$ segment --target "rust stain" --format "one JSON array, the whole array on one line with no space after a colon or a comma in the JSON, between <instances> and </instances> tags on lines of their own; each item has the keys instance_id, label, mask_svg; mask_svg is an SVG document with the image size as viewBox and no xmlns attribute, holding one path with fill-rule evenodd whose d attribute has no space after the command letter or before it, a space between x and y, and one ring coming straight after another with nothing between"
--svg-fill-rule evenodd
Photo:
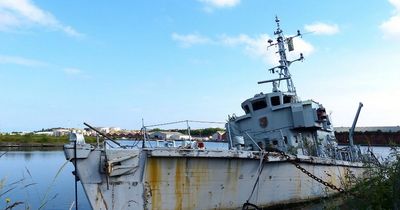
<instances>
[{"instance_id":1,"label":"rust stain","mask_svg":"<svg viewBox=\"0 0 400 210\"><path fill-rule=\"evenodd\" d=\"M199 200L200 192L203 192L209 185L209 168L208 161L210 160L204 159L180 158L176 158L175 161L175 178L174 176L175 184L175 193L174 197L175 201L175 210L188 209L197 209L199 204Z\"/></svg>"},{"instance_id":2,"label":"rust stain","mask_svg":"<svg viewBox=\"0 0 400 210\"><path fill-rule=\"evenodd\" d=\"M183 168L185 164L182 162L187 158L178 158L176 159L175 176L175 209L177 210L181 210L182 208L184 184L183 178L183 174L182 174L184 170Z\"/></svg>"},{"instance_id":3,"label":"rust stain","mask_svg":"<svg viewBox=\"0 0 400 210\"><path fill-rule=\"evenodd\" d=\"M162 197L160 191L160 187L159 185L161 180L162 174L161 166L159 162L160 160L157 158L149 158L148 160L147 169L147 173L149 178L148 180L152 194L151 192L151 203L152 209L156 210L161 209L162 205Z\"/></svg>"},{"instance_id":4,"label":"rust stain","mask_svg":"<svg viewBox=\"0 0 400 210\"><path fill-rule=\"evenodd\" d=\"M296 174L294 178L294 179L296 186L296 191L295 189L296 196L300 196L302 193L302 181L301 176L302 172L296 169L294 170L296 170Z\"/></svg>"},{"instance_id":5,"label":"rust stain","mask_svg":"<svg viewBox=\"0 0 400 210\"><path fill-rule=\"evenodd\" d=\"M190 204L190 209L194 209L198 208L199 202L199 194L202 193L206 193L205 188L206 190L210 186L209 181L209 171L210 173L209 163L210 159L201 159L201 161L197 162L192 161L195 159L189 159L191 162L196 164L190 164L191 166L190 181L190 185L193 190L189 193L190 197L189 198L191 203ZM207 186L205 187L202 186Z\"/></svg>"}]
</instances>

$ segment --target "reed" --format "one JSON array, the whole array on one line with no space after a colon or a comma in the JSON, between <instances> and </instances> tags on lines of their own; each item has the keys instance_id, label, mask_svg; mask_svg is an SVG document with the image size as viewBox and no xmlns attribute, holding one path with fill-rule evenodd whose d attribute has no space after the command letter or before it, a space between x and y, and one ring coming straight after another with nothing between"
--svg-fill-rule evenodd
<instances>
[{"instance_id":1,"label":"reed","mask_svg":"<svg viewBox=\"0 0 400 210\"><path fill-rule=\"evenodd\" d=\"M17 209L32 209L30 203L12 199L12 192L16 190L23 190L28 191L28 189L37 185L37 183L33 181L32 174L26 166L25 171L22 178L18 180L11 183L7 183L7 178L0 178L0 209L8 210ZM58 194L51 194L52 189L57 179L61 173L64 169L68 162L68 161L61 165L54 177L41 198L40 203L38 210L45 209L47 204L58 196ZM0 162L2 157L8 152L0 153Z\"/></svg>"}]
</instances>

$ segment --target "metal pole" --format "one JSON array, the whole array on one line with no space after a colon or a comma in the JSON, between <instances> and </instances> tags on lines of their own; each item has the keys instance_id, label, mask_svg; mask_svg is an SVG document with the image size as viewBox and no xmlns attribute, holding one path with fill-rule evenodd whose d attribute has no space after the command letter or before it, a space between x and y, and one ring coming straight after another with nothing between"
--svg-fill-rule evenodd
<instances>
[{"instance_id":1,"label":"metal pole","mask_svg":"<svg viewBox=\"0 0 400 210\"><path fill-rule=\"evenodd\" d=\"M191 141L191 137L189 123L187 119L186 121L187 125L187 129L189 137L189 141Z\"/></svg>"},{"instance_id":2,"label":"metal pole","mask_svg":"<svg viewBox=\"0 0 400 210\"><path fill-rule=\"evenodd\" d=\"M230 127L230 123L229 120L227 124L229 125L227 125L228 129L229 139L229 149L231 150L233 146L232 138L231 133Z\"/></svg>"},{"instance_id":3,"label":"metal pole","mask_svg":"<svg viewBox=\"0 0 400 210\"><path fill-rule=\"evenodd\" d=\"M121 147L126 147L124 146L123 146L119 143L107 135L101 132L90 125L84 122L83 124L96 132L100 135L116 144L117 145Z\"/></svg>"},{"instance_id":4,"label":"metal pole","mask_svg":"<svg viewBox=\"0 0 400 210\"><path fill-rule=\"evenodd\" d=\"M355 146L354 145L353 140L353 136L355 129L359 116L361 109L363 106L363 105L360 101L359 106L357 110L356 115L353 122L352 126L349 132L349 142L351 147Z\"/></svg>"},{"instance_id":5,"label":"metal pole","mask_svg":"<svg viewBox=\"0 0 400 210\"><path fill-rule=\"evenodd\" d=\"M146 127L144 125L144 120L142 117L142 127L144 138L143 136L142 148L145 148L147 146L145 145L146 139Z\"/></svg>"},{"instance_id":6,"label":"metal pole","mask_svg":"<svg viewBox=\"0 0 400 210\"><path fill-rule=\"evenodd\" d=\"M78 172L77 165L77 143L75 139L74 144L74 157L75 173L75 209L78 210L78 200L77 187L78 177L77 177L78 175L77 170Z\"/></svg>"},{"instance_id":7,"label":"metal pole","mask_svg":"<svg viewBox=\"0 0 400 210\"><path fill-rule=\"evenodd\" d=\"M261 148L253 139L246 131L245 133L250 139L258 148L261 152L263 149L261 149Z\"/></svg>"}]
</instances>

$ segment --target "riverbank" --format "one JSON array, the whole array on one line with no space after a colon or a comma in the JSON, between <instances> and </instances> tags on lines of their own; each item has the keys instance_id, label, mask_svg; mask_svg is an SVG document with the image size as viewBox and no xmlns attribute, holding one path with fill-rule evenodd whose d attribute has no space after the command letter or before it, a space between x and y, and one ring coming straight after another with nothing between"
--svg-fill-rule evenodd
<instances>
[{"instance_id":1,"label":"riverbank","mask_svg":"<svg viewBox=\"0 0 400 210\"><path fill-rule=\"evenodd\" d=\"M0 135L0 147L61 147L65 144L69 142L69 137L67 136L56 136L38 135L29 134L25 135ZM96 142L96 138L94 137L86 136L84 140L88 143L92 143Z\"/></svg>"}]
</instances>

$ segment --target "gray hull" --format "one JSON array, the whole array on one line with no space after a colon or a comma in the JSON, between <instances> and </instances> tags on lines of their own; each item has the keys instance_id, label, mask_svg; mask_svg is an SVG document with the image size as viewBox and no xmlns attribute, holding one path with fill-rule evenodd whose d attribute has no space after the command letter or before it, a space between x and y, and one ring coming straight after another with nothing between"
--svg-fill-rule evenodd
<instances>
[{"instance_id":1,"label":"gray hull","mask_svg":"<svg viewBox=\"0 0 400 210\"><path fill-rule=\"evenodd\" d=\"M259 152L245 151L232 151L182 150L162 148L152 149L110 149L105 150L92 149L87 155L84 151L81 157L78 149L77 157L78 175L93 209L240 209L247 200L252 203L262 207L280 204L300 202L327 196L338 192L314 180L298 169L289 161L277 153L270 153L261 158ZM348 179L349 175L360 176L364 169L361 163L324 159L313 157L304 156L300 157L293 157L301 166L314 175L338 187L345 188L349 186ZM73 159L73 149L65 147L66 158ZM258 175L260 181L255 185Z\"/></svg>"}]
</instances>

